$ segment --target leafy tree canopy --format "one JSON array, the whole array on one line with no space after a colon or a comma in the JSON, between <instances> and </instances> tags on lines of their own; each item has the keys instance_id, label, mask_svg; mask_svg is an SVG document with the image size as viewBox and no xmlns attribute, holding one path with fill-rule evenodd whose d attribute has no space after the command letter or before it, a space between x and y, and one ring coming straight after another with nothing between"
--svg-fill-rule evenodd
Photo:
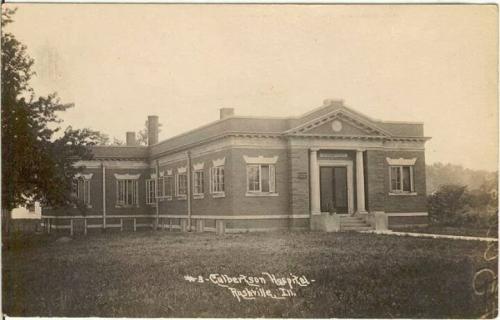
<instances>
[{"instance_id":1,"label":"leafy tree canopy","mask_svg":"<svg viewBox=\"0 0 500 320\"><path fill-rule=\"evenodd\" d=\"M71 194L73 176L82 169L74 166L76 160L93 158L88 146L98 143L102 136L99 132L88 129L75 129L68 126L64 131L59 125L62 121L57 114L72 107L72 104L61 103L55 92L45 97L36 97L34 90L30 85L30 80L35 74L33 70L34 60L28 55L26 46L17 40L13 34L5 31L5 26L12 22L15 9L3 8L2 13L1 59L2 89L1 97L2 169L2 209L10 209L36 201L52 206L62 206L77 202Z\"/></svg>"},{"instance_id":2,"label":"leafy tree canopy","mask_svg":"<svg viewBox=\"0 0 500 320\"><path fill-rule=\"evenodd\" d=\"M430 194L438 190L441 186L453 184L467 186L468 190L484 189L486 188L489 192L493 189L497 189L498 179L498 172L491 172L483 170L474 170L465 168L460 165L437 163L426 166L426 175L427 193Z\"/></svg>"}]
</instances>

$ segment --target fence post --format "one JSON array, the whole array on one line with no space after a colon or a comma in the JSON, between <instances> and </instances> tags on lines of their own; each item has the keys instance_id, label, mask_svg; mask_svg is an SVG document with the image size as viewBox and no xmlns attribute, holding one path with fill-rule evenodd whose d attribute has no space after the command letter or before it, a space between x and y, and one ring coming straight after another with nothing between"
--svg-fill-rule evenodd
<instances>
[{"instance_id":1,"label":"fence post","mask_svg":"<svg viewBox=\"0 0 500 320\"><path fill-rule=\"evenodd\" d=\"M88 218L84 217L84 235L87 235L87 219Z\"/></svg>"},{"instance_id":2,"label":"fence post","mask_svg":"<svg viewBox=\"0 0 500 320\"><path fill-rule=\"evenodd\" d=\"M120 221L120 230L122 233L123 229L123 218L121 218Z\"/></svg>"},{"instance_id":3,"label":"fence post","mask_svg":"<svg viewBox=\"0 0 500 320\"><path fill-rule=\"evenodd\" d=\"M49 217L48 219L48 234L50 234L51 228L51 222Z\"/></svg>"},{"instance_id":4,"label":"fence post","mask_svg":"<svg viewBox=\"0 0 500 320\"><path fill-rule=\"evenodd\" d=\"M135 233L136 231L136 218L134 218L133 223L133 227Z\"/></svg>"},{"instance_id":5,"label":"fence post","mask_svg":"<svg viewBox=\"0 0 500 320\"><path fill-rule=\"evenodd\" d=\"M73 224L73 220L71 217L70 222L70 236L73 236L74 234Z\"/></svg>"},{"instance_id":6,"label":"fence post","mask_svg":"<svg viewBox=\"0 0 500 320\"><path fill-rule=\"evenodd\" d=\"M185 219L181 219L180 224L181 228L181 232L187 232L188 230L188 221Z\"/></svg>"},{"instance_id":7,"label":"fence post","mask_svg":"<svg viewBox=\"0 0 500 320\"><path fill-rule=\"evenodd\" d=\"M220 235L225 233L225 221L223 220L216 220L216 233Z\"/></svg>"},{"instance_id":8,"label":"fence post","mask_svg":"<svg viewBox=\"0 0 500 320\"><path fill-rule=\"evenodd\" d=\"M197 221L196 219L196 231L199 232L204 232L205 222L206 221L202 219L198 219Z\"/></svg>"}]
</instances>

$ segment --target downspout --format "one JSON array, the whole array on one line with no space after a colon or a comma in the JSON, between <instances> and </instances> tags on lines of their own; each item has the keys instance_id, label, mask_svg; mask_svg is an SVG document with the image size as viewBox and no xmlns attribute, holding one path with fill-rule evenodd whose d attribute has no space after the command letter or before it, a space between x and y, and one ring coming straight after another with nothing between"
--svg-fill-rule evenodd
<instances>
[{"instance_id":1,"label":"downspout","mask_svg":"<svg viewBox=\"0 0 500 320\"><path fill-rule=\"evenodd\" d=\"M192 212L191 205L191 155L190 150L186 152L187 158L187 203L188 223L188 231L191 231L191 210Z\"/></svg>"},{"instance_id":2,"label":"downspout","mask_svg":"<svg viewBox=\"0 0 500 320\"><path fill-rule=\"evenodd\" d=\"M104 163L105 162L101 162L102 168L102 195L103 215L103 228L105 231L106 227L106 183L106 169Z\"/></svg>"},{"instance_id":3,"label":"downspout","mask_svg":"<svg viewBox=\"0 0 500 320\"><path fill-rule=\"evenodd\" d=\"M157 159L155 162L156 175L155 176L155 186L156 186L155 190L155 194L156 212L156 219L155 230L159 229L158 228L159 222L159 200L158 196L159 186L158 184L159 180L159 163Z\"/></svg>"}]
</instances>

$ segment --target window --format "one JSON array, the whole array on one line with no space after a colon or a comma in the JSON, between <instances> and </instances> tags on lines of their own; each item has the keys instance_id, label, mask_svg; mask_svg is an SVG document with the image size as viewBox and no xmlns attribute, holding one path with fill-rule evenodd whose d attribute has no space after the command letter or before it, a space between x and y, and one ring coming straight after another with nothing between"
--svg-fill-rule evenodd
<instances>
[{"instance_id":1,"label":"window","mask_svg":"<svg viewBox=\"0 0 500 320\"><path fill-rule=\"evenodd\" d=\"M156 202L155 194L156 188L156 183L155 179L147 179L146 182L146 204L155 204Z\"/></svg>"},{"instance_id":2,"label":"window","mask_svg":"<svg viewBox=\"0 0 500 320\"><path fill-rule=\"evenodd\" d=\"M275 166L266 164L252 164L247 166L247 193L275 193Z\"/></svg>"},{"instance_id":3,"label":"window","mask_svg":"<svg viewBox=\"0 0 500 320\"><path fill-rule=\"evenodd\" d=\"M390 166L390 191L394 193L410 193L414 192L413 173L413 166Z\"/></svg>"},{"instance_id":4,"label":"window","mask_svg":"<svg viewBox=\"0 0 500 320\"><path fill-rule=\"evenodd\" d=\"M174 187L174 180L173 176L167 176L165 177L164 178L164 195L167 200L171 200L173 195Z\"/></svg>"},{"instance_id":5,"label":"window","mask_svg":"<svg viewBox=\"0 0 500 320\"><path fill-rule=\"evenodd\" d=\"M201 170L197 170L193 172L193 195L195 198L199 198L203 196L204 190L204 186L203 188L204 182L204 172Z\"/></svg>"},{"instance_id":6,"label":"window","mask_svg":"<svg viewBox=\"0 0 500 320\"><path fill-rule=\"evenodd\" d=\"M82 177L78 177L75 181L74 184L74 188L75 188L74 192L76 197L81 203L86 205L89 206L90 204L90 180Z\"/></svg>"},{"instance_id":7,"label":"window","mask_svg":"<svg viewBox=\"0 0 500 320\"><path fill-rule=\"evenodd\" d=\"M161 199L165 196L164 189L164 177L160 177L159 179L158 177L158 184L157 193L157 197Z\"/></svg>"},{"instance_id":8,"label":"window","mask_svg":"<svg viewBox=\"0 0 500 320\"><path fill-rule=\"evenodd\" d=\"M177 178L176 193L177 197L186 199L187 189L187 174L185 173L180 173L176 176Z\"/></svg>"},{"instance_id":9,"label":"window","mask_svg":"<svg viewBox=\"0 0 500 320\"><path fill-rule=\"evenodd\" d=\"M212 167L210 172L211 176L211 181L210 188L211 193L215 196L224 196L225 191L224 178L224 166L219 166L215 167Z\"/></svg>"},{"instance_id":10,"label":"window","mask_svg":"<svg viewBox=\"0 0 500 320\"><path fill-rule=\"evenodd\" d=\"M117 182L117 206L138 206L138 181L135 179L118 179Z\"/></svg>"}]
</instances>

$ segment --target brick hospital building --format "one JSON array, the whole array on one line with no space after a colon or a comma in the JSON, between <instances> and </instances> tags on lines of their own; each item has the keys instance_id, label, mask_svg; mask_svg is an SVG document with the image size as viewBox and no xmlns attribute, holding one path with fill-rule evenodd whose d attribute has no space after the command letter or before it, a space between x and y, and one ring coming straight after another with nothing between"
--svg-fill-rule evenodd
<instances>
[{"instance_id":1,"label":"brick hospital building","mask_svg":"<svg viewBox=\"0 0 500 320\"><path fill-rule=\"evenodd\" d=\"M75 178L75 193L88 207L84 213L77 208L43 209L43 217L50 229L76 229L80 228L133 229L148 227L209 231L223 228L227 232L279 229L315 229L318 221L330 213L347 218L345 227L372 227L369 217L376 212L385 216L390 226L398 225L423 224L427 223L424 143L430 138L424 136L423 123L382 121L372 119L344 105L342 101L326 100L322 106L298 117L277 118L237 116L231 108L220 109L220 119L216 121L163 141L158 141L158 116L148 116L148 146L138 146L133 132L127 132L126 146L93 146L94 160L78 162L86 169Z\"/></svg>"}]
</instances>

